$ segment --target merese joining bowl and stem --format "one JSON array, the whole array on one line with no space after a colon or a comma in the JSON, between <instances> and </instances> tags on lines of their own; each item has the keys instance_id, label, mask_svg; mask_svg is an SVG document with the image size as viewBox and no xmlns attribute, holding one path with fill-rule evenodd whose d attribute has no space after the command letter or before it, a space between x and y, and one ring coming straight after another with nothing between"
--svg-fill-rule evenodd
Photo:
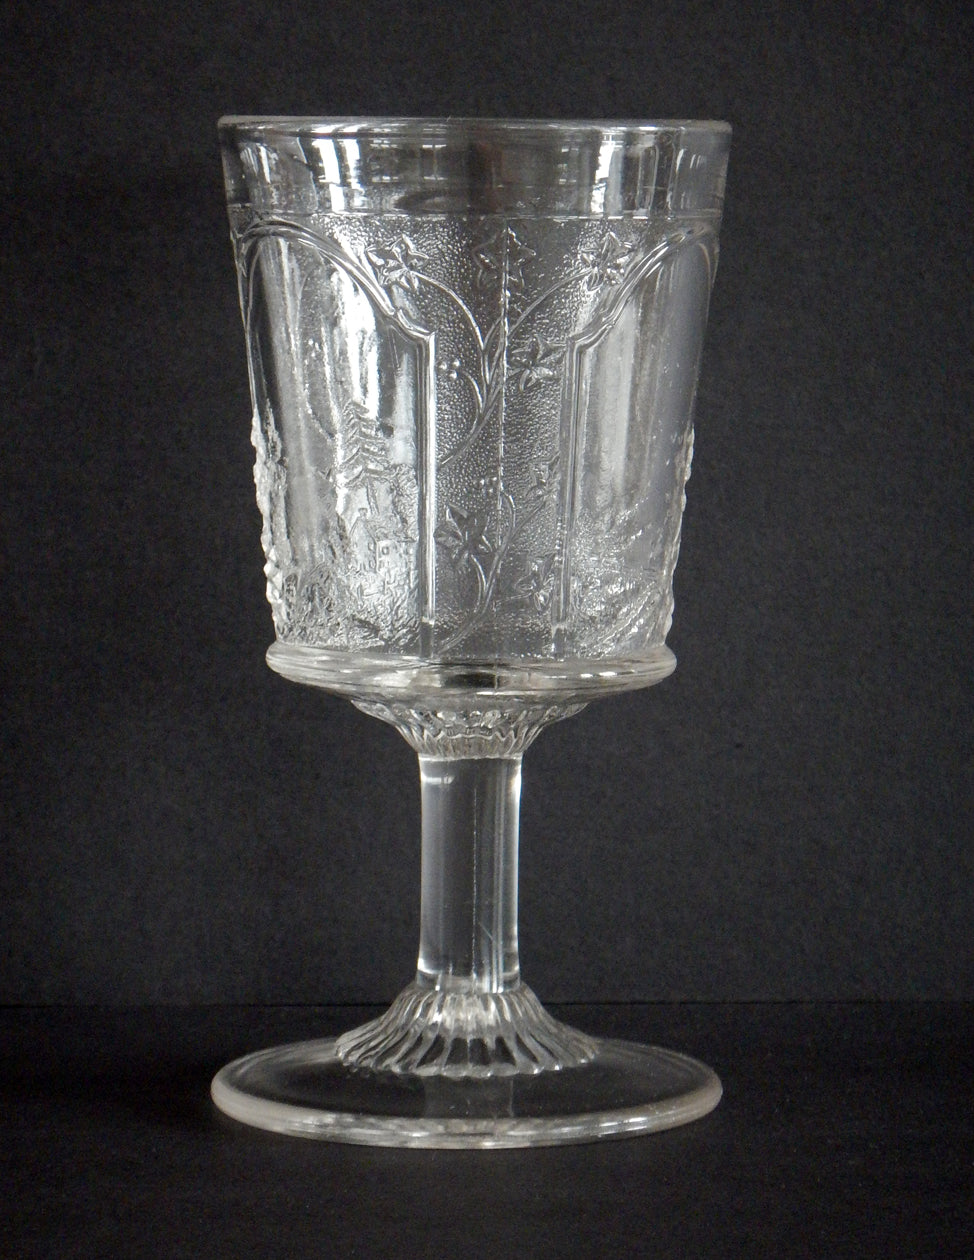
<instances>
[{"instance_id":1,"label":"merese joining bowl and stem","mask_svg":"<svg viewBox=\"0 0 974 1260\"><path fill-rule=\"evenodd\" d=\"M665 643L692 440L692 407L716 254L730 128L713 122L547 122L470 120L226 118L220 128L253 396L257 494L276 639L267 661L286 678L334 691L397 728L419 755L422 799L421 928L417 975L382 1017L341 1036L262 1051L224 1067L212 1084L217 1106L238 1119L268 1129L350 1142L408 1146L513 1146L579 1141L664 1128L700 1117L718 1103L721 1086L709 1068L677 1053L592 1037L552 1019L520 978L517 942L517 854L521 756L541 729L598 697L661 681L676 663Z\"/></svg>"}]
</instances>

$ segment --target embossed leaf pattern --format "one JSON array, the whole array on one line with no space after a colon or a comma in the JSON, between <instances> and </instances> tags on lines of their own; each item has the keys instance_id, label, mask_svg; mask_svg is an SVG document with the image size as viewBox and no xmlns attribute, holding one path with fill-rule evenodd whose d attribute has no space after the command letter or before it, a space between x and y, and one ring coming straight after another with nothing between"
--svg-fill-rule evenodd
<instances>
[{"instance_id":1,"label":"embossed leaf pattern","mask_svg":"<svg viewBox=\"0 0 974 1260\"><path fill-rule=\"evenodd\" d=\"M456 569L474 563L479 569L481 561L489 560L494 551L485 536L485 519L476 512L467 513L450 504L447 508L446 519L436 530L434 536L437 542L446 549Z\"/></svg>"},{"instance_id":2,"label":"embossed leaf pattern","mask_svg":"<svg viewBox=\"0 0 974 1260\"><path fill-rule=\"evenodd\" d=\"M485 289L506 275L506 286L509 291L523 291L525 283L522 269L527 262L536 256L534 251L522 244L512 229L505 227L475 253L476 274L475 278L478 288Z\"/></svg>"},{"instance_id":3,"label":"embossed leaf pattern","mask_svg":"<svg viewBox=\"0 0 974 1260\"><path fill-rule=\"evenodd\" d=\"M586 284L589 291L593 291L605 284L615 285L620 283L634 251L632 246L623 245L615 233L610 231L596 248L581 249L580 258L586 270Z\"/></svg>"},{"instance_id":4,"label":"embossed leaf pattern","mask_svg":"<svg viewBox=\"0 0 974 1260\"><path fill-rule=\"evenodd\" d=\"M293 226L295 246L316 248L331 267L345 272L376 310L374 327L367 314L346 359L320 339L320 323L309 326L308 384L316 387L319 356L342 380L325 407L309 409L310 422L329 453L325 475L337 520L331 529L320 523L313 567L285 556L284 492L272 488L271 473L288 471L282 451L268 448L261 462L269 589L281 633L323 642L415 646L419 614L436 623L436 650L452 652L493 616L524 616L536 628L560 600L571 598L573 610L596 608L623 627L642 625L646 614L610 566L588 576L577 563L586 548L577 546L571 589L560 578L562 511L560 448L575 449L559 430L557 387L566 374L569 346L620 308L636 262L648 257L646 234L627 224L589 223L572 232L560 224L556 235L565 252L536 254L506 221L488 218L479 236L442 233L439 225L397 217L364 229L339 221L334 237ZM428 352L438 385L427 393L436 478L425 499L409 425L402 420L419 376L407 361ZM404 353L403 397L382 393L383 381L365 368L379 352L397 365ZM537 417L536 445L519 448L497 432L509 413ZM442 586L422 582L439 561L454 573ZM604 537L628 537L624 523L597 521ZM303 311L310 269L297 288L296 309ZM435 593L435 606L425 607L426 591Z\"/></svg>"},{"instance_id":5,"label":"embossed leaf pattern","mask_svg":"<svg viewBox=\"0 0 974 1260\"><path fill-rule=\"evenodd\" d=\"M565 349L563 345L549 344L535 336L525 345L514 350L511 355L511 365L518 369L515 377L519 391L524 392L540 387L546 383L560 379Z\"/></svg>"},{"instance_id":6,"label":"embossed leaf pattern","mask_svg":"<svg viewBox=\"0 0 974 1260\"><path fill-rule=\"evenodd\" d=\"M550 604L553 584L553 575L554 555L549 555L540 560L533 561L525 574L514 583L514 592L516 596L539 612L544 612Z\"/></svg>"},{"instance_id":7,"label":"embossed leaf pattern","mask_svg":"<svg viewBox=\"0 0 974 1260\"><path fill-rule=\"evenodd\" d=\"M428 257L417 250L412 240L403 233L398 239L386 246L367 250L366 254L375 271L380 283L385 287L396 284L417 294L419 287L419 280L416 271L419 266L428 261Z\"/></svg>"},{"instance_id":8,"label":"embossed leaf pattern","mask_svg":"<svg viewBox=\"0 0 974 1260\"><path fill-rule=\"evenodd\" d=\"M560 456L556 453L552 458L544 462L532 465L533 479L526 492L525 498L528 504L536 507L541 505L547 501L551 492L557 487L557 474L560 462Z\"/></svg>"},{"instance_id":9,"label":"embossed leaf pattern","mask_svg":"<svg viewBox=\"0 0 974 1260\"><path fill-rule=\"evenodd\" d=\"M549 489L554 483L561 458L557 453L546 462L533 466L535 492L539 491L546 496Z\"/></svg>"}]
</instances>

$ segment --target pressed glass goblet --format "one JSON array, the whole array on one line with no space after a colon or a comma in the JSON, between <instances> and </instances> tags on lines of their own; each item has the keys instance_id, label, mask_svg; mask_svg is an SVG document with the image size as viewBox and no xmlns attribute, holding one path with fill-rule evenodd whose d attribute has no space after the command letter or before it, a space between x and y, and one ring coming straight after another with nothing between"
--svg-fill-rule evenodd
<instances>
[{"instance_id":1,"label":"pressed glass goblet","mask_svg":"<svg viewBox=\"0 0 974 1260\"><path fill-rule=\"evenodd\" d=\"M220 129L254 405L253 435L267 587L276 633L268 664L289 679L334 691L397 728L419 755L422 809L421 924L417 975L382 1017L341 1036L254 1053L225 1067L212 1082L215 1103L238 1120L273 1130L350 1142L408 1146L514 1146L579 1141L669 1127L702 1116L718 1103L721 1085L708 1067L677 1053L589 1036L552 1019L520 978L517 938L518 816L522 754L541 729L600 696L657 683L676 665L665 643L692 443L692 407L716 254L730 128L717 122L580 122L232 117Z\"/></svg>"}]
</instances>

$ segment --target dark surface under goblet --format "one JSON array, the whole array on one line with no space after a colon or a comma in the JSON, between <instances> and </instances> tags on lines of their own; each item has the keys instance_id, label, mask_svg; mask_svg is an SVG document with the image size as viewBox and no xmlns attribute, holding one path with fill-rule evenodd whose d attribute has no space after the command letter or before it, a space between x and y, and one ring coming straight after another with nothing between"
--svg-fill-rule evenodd
<instances>
[{"instance_id":1,"label":"dark surface under goblet","mask_svg":"<svg viewBox=\"0 0 974 1260\"><path fill-rule=\"evenodd\" d=\"M738 1260L855 1256L861 1260L968 1255L974 1232L972 1146L974 1007L958 1003L625 1003L557 1008L559 1018L636 1041L661 1039L713 1057L726 1087L722 1105L704 1120L639 1141L504 1151L413 1151L296 1142L228 1122L206 1099L206 1083L229 1047L303 1040L318 1030L333 1034L371 1012L360 1007L19 1008L0 1011L0 1162L5 1193L0 1209L0 1249L10 1257L205 1257L224 1258L461 1254L475 1260L500 1256Z\"/></svg>"}]
</instances>

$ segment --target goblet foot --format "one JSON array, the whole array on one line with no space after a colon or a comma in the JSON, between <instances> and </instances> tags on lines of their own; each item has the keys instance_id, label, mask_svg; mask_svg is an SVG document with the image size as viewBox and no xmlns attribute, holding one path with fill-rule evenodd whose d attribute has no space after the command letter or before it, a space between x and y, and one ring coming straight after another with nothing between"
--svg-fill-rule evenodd
<instances>
[{"instance_id":1,"label":"goblet foot","mask_svg":"<svg viewBox=\"0 0 974 1260\"><path fill-rule=\"evenodd\" d=\"M339 1037L304 1042L253 1053L224 1067L213 1080L212 1095L217 1107L239 1121L271 1131L348 1143L401 1147L486 1148L552 1145L634 1135L681 1125L709 1113L721 1098L721 1086L713 1071L691 1058L662 1049L591 1037L553 1019L525 985L501 994L449 993L410 985L381 1018Z\"/></svg>"},{"instance_id":2,"label":"goblet foot","mask_svg":"<svg viewBox=\"0 0 974 1260\"><path fill-rule=\"evenodd\" d=\"M409 1075L483 1078L527 1074L578 1066L590 1061L597 1051L594 1040L554 1019L544 1009L530 988L521 982L500 992L471 991L466 988L438 988L418 982L408 985L381 1017L336 1039L335 1054L347 1066Z\"/></svg>"}]
</instances>

